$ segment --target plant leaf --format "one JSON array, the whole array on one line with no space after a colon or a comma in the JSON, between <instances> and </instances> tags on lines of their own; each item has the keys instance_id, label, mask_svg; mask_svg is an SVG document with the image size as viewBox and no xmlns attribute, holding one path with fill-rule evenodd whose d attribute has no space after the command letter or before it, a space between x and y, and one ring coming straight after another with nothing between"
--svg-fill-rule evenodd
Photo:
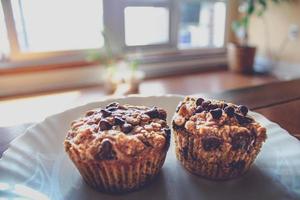
<instances>
[{"instance_id":1,"label":"plant leaf","mask_svg":"<svg viewBox=\"0 0 300 200\"><path fill-rule=\"evenodd\" d=\"M260 17L264 14L265 10L263 9L259 9L257 12L257 16Z\"/></svg>"},{"instance_id":2,"label":"plant leaf","mask_svg":"<svg viewBox=\"0 0 300 200\"><path fill-rule=\"evenodd\" d=\"M272 0L273 2L278 4L279 2L280 4L280 0Z\"/></svg>"},{"instance_id":3,"label":"plant leaf","mask_svg":"<svg viewBox=\"0 0 300 200\"><path fill-rule=\"evenodd\" d=\"M248 6L247 11L247 15L252 15L255 9L255 5L254 0L248 0Z\"/></svg>"},{"instance_id":4,"label":"plant leaf","mask_svg":"<svg viewBox=\"0 0 300 200\"><path fill-rule=\"evenodd\" d=\"M262 6L263 10L266 10L267 8L267 4L266 0L258 0L258 3Z\"/></svg>"},{"instance_id":5,"label":"plant leaf","mask_svg":"<svg viewBox=\"0 0 300 200\"><path fill-rule=\"evenodd\" d=\"M236 32L238 31L241 26L241 22L239 20L235 20L234 22L233 20L232 27L233 31Z\"/></svg>"},{"instance_id":6,"label":"plant leaf","mask_svg":"<svg viewBox=\"0 0 300 200\"><path fill-rule=\"evenodd\" d=\"M244 29L245 28L247 30L249 23L249 16L247 15L248 16L244 16L241 21L241 27L242 25Z\"/></svg>"}]
</instances>

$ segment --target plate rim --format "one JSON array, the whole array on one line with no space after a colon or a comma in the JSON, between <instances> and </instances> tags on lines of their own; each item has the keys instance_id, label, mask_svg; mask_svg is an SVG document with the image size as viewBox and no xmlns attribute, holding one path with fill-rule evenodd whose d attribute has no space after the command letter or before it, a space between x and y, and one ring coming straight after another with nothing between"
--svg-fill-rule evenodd
<instances>
[{"instance_id":1,"label":"plate rim","mask_svg":"<svg viewBox=\"0 0 300 200\"><path fill-rule=\"evenodd\" d=\"M1 159L0 157L0 162L6 157L8 152L12 149L13 145L16 143L28 134L28 132L43 123L44 123L51 118L58 116L76 109L80 109L81 108L86 107L89 105L98 103L102 103L106 101L115 101L122 100L130 98L160 98L162 97L183 99L186 95L172 94L151 95L139 94L131 94L133 95L121 96L115 96L117 97L108 96L96 101L92 101L84 103L80 105L76 105L70 108L61 111L51 115L47 116L40 121L39 121L28 127L20 135L15 138L8 144L7 148L2 154ZM278 126L281 130L289 136L297 140L300 145L300 141L292 135L285 129L277 123L270 120L268 118L261 114L257 112L249 110L252 115L257 115L260 119L261 117L262 121L267 122L273 126ZM188 95L194 97L199 95L196 94L192 94L194 95ZM207 98L210 99L214 99L212 98Z\"/></svg>"},{"instance_id":2,"label":"plate rim","mask_svg":"<svg viewBox=\"0 0 300 200\"><path fill-rule=\"evenodd\" d=\"M31 130L43 123L44 123L51 118L61 115L67 112L70 112L75 109L79 109L83 107L85 107L91 104L102 103L106 101L114 101L123 100L129 98L157 98L166 97L171 98L173 97L178 98L182 98L182 100L185 96L184 95L172 94L151 95L137 94L130 94L132 95L122 96L118 96L114 97L110 96L105 97L96 101L92 101L84 103L80 105L76 105L70 108L65 109L59 112L49 115L45 117L41 120L36 122L28 127L19 135L15 138L7 145L7 150L3 151L2 155L0 159L0 163L7 155L6 154L10 151L14 144L24 137ZM196 95L190 95L193 96L198 96Z\"/></svg>"},{"instance_id":3,"label":"plate rim","mask_svg":"<svg viewBox=\"0 0 300 200\"><path fill-rule=\"evenodd\" d=\"M51 118L60 117L58 116L63 115L68 112L72 112L73 110L80 109L87 107L93 104L102 103L111 101L115 101L122 100L130 98L136 99L137 98L159 98L163 97L170 98L174 98L178 100L178 104L181 98L182 99L186 96L180 95L129 95L131 96L126 96L110 98L105 98L100 100L88 102L81 105L75 106L71 108L66 109L58 113L53 114L46 117L42 120L28 127L22 134L17 137L9 144L7 149L4 151L2 156L0 159L0 163L2 162L3 166L7 166L5 163L5 159L9 158L12 152L13 154L14 152L14 147L20 142L22 142L22 138L27 136L26 135L31 132L30 131L35 129L38 126L44 123L48 124L47 120ZM256 118L260 118L259 122L265 124L263 125L268 125L269 129L272 130L276 128L279 129L275 132L280 132L280 134L286 136L284 137L289 137L295 141L297 141L300 146L300 141L291 135L288 131L283 128L278 124L268 119L268 118L261 114L253 111L250 111L250 115L251 115ZM31 134L31 136L36 136L35 134ZM198 96L196 95L190 95L193 96ZM272 132L270 131L268 135Z\"/></svg>"}]
</instances>

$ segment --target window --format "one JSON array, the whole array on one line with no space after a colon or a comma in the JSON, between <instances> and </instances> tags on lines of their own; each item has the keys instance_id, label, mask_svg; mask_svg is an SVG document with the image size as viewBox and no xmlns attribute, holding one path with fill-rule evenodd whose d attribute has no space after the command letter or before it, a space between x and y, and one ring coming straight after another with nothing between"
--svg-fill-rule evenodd
<instances>
[{"instance_id":1,"label":"window","mask_svg":"<svg viewBox=\"0 0 300 200\"><path fill-rule=\"evenodd\" d=\"M5 60L9 54L9 43L8 41L6 28L4 18L3 10L1 2L0 3L0 61L3 60Z\"/></svg>"},{"instance_id":2,"label":"window","mask_svg":"<svg viewBox=\"0 0 300 200\"><path fill-rule=\"evenodd\" d=\"M162 7L126 7L124 11L125 17L125 42L127 46L133 46L146 45L157 44L168 43L169 39L169 9Z\"/></svg>"},{"instance_id":3,"label":"window","mask_svg":"<svg viewBox=\"0 0 300 200\"><path fill-rule=\"evenodd\" d=\"M58 55L62 61L64 57L67 63L74 58L83 59L86 51L91 49L104 51L108 45L113 51L128 52L138 52L162 50L166 51L179 52L177 59L183 56L182 52L191 49L201 54L201 49L208 49L212 52L223 47L225 42L226 0L112 0L91 0L87 1L81 0L0 0L2 4L0 8L0 60L2 55L8 55L11 61L38 58L44 62L48 60L55 63ZM105 31L108 41L103 38L102 31Z\"/></svg>"},{"instance_id":4,"label":"window","mask_svg":"<svg viewBox=\"0 0 300 200\"><path fill-rule=\"evenodd\" d=\"M102 13L103 9L101 0L78 1L70 0L11 0L14 17L20 49L23 52L43 52L68 50L89 49L102 47L104 43L101 33L103 29L103 25L102 21L103 17Z\"/></svg>"},{"instance_id":5,"label":"window","mask_svg":"<svg viewBox=\"0 0 300 200\"><path fill-rule=\"evenodd\" d=\"M226 6L225 2L211 1L195 1L193 2L184 2L180 3L180 11L181 15L180 18L179 39L178 44L179 48L204 47L222 47L224 44L224 40L226 12Z\"/></svg>"}]
</instances>

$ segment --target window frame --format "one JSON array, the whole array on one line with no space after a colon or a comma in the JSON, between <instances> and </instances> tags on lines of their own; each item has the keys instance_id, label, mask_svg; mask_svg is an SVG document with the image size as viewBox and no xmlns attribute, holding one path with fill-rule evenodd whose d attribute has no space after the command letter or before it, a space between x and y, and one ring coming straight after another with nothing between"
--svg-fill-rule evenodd
<instances>
[{"instance_id":1,"label":"window frame","mask_svg":"<svg viewBox=\"0 0 300 200\"><path fill-rule=\"evenodd\" d=\"M1 0L7 31L8 39L10 47L10 53L9 57L11 62L18 61L16 62L32 60L33 62L38 61L42 59L46 59L44 60L47 61L47 59L52 60L52 58L59 57L78 57L79 58L85 55L87 50L88 51L103 51L103 49L97 49L75 50L70 50L56 51L34 52L22 52L18 39L16 27L14 20L14 16L12 7L11 0ZM49 64L46 61L45 65Z\"/></svg>"},{"instance_id":2,"label":"window frame","mask_svg":"<svg viewBox=\"0 0 300 200\"><path fill-rule=\"evenodd\" d=\"M209 55L209 57L215 54L220 55L221 52L226 57L226 47L214 48L201 48L179 49L177 44L178 40L178 32L180 15L179 14L179 4L180 0L152 0L150 3L149 0L128 0L121 3L117 0L103 0L103 21L106 33L109 37L112 49L117 53L126 52L130 54L136 52L143 51L143 56L147 61L147 57L153 58L153 56L157 59L148 59L150 64L159 63L167 55L173 55L180 56L184 60L192 55L204 56ZM161 6L169 8L169 43L164 44L160 44L140 46L125 46L124 8L128 6ZM70 63L70 67L75 63L87 63L85 56L87 51L95 52L97 51L104 52L104 48L99 49L79 50L48 52L22 52L19 45L11 2L11 0L1 0L7 31L10 48L9 63L5 66L14 66L10 63L17 63L15 68L23 67L36 66L42 67L52 65L66 64ZM230 0L219 0L226 2L226 12L224 42L224 47L228 40L228 17ZM116 13L114 19L108 15L112 12ZM154 52L159 49L161 52ZM0 69L2 63L0 61ZM112 41L110 37L114 38Z\"/></svg>"},{"instance_id":3,"label":"window frame","mask_svg":"<svg viewBox=\"0 0 300 200\"><path fill-rule=\"evenodd\" d=\"M143 45L131 45L129 46L125 44L125 23L125 19L124 12L121 13L123 13L121 21L122 21L122 26L123 30L121 30L123 34L122 34L124 37L122 38L124 42L124 50L127 51L131 52L138 51L141 49L147 52L147 51L151 50L164 49L173 50L177 47L175 46L174 45L174 38L178 38L177 37L178 30L177 30L173 27L175 23L174 22L174 15L174 11L175 1L169 0L161 0L145 1L129 0L125 0L124 2L123 0L122 10L124 11L126 7L163 7L168 9L169 11L169 25L168 42L164 43L157 44Z\"/></svg>"}]
</instances>

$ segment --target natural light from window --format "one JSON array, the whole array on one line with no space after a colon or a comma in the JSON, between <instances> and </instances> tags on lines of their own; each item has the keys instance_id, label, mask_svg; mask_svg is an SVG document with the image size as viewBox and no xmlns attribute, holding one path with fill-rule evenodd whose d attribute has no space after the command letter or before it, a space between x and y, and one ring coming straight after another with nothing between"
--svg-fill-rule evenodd
<instances>
[{"instance_id":1,"label":"natural light from window","mask_svg":"<svg viewBox=\"0 0 300 200\"><path fill-rule=\"evenodd\" d=\"M224 44L225 32L225 28L226 10L226 4L223 2L216 2L214 5L214 15L213 20L214 28L213 42L213 46L218 47L222 47Z\"/></svg>"},{"instance_id":2,"label":"natural light from window","mask_svg":"<svg viewBox=\"0 0 300 200\"><path fill-rule=\"evenodd\" d=\"M12 0L12 4L16 26L19 43L22 51L24 52L59 51L84 49L99 48L104 45L104 41L101 32L103 29L103 15L102 0L96 0L83 1L65 0Z\"/></svg>"},{"instance_id":3,"label":"natural light from window","mask_svg":"<svg viewBox=\"0 0 300 200\"><path fill-rule=\"evenodd\" d=\"M2 4L0 8L0 59L8 67L7 63L19 62L17 66L26 65L22 62L39 62L43 65L54 64L62 62L86 62L86 53L91 52L101 52L110 51L116 54L124 54L138 52L142 54L150 52L179 52L178 60L186 56L180 52L206 54L207 48L213 54L220 51L225 52L224 46L226 29L231 28L226 25L226 20L228 0L101 0L0 0ZM104 40L103 33L107 36ZM166 57L164 53L160 56Z\"/></svg>"},{"instance_id":4,"label":"natural light from window","mask_svg":"<svg viewBox=\"0 0 300 200\"><path fill-rule=\"evenodd\" d=\"M182 2L180 5L180 14L179 37L178 46L183 49L187 48L216 47L222 47L224 44L225 22L226 18L226 3L221 1L220 2L212 1L192 1L190 2Z\"/></svg>"},{"instance_id":5,"label":"natural light from window","mask_svg":"<svg viewBox=\"0 0 300 200\"><path fill-rule=\"evenodd\" d=\"M4 18L3 10L1 2L0 3L0 61L5 59L9 54L9 44L7 36L6 28Z\"/></svg>"},{"instance_id":6,"label":"natural light from window","mask_svg":"<svg viewBox=\"0 0 300 200\"><path fill-rule=\"evenodd\" d=\"M126 7L124 12L125 18L125 42L127 46L149 45L167 43L169 40L169 9L162 7Z\"/></svg>"}]
</instances>

